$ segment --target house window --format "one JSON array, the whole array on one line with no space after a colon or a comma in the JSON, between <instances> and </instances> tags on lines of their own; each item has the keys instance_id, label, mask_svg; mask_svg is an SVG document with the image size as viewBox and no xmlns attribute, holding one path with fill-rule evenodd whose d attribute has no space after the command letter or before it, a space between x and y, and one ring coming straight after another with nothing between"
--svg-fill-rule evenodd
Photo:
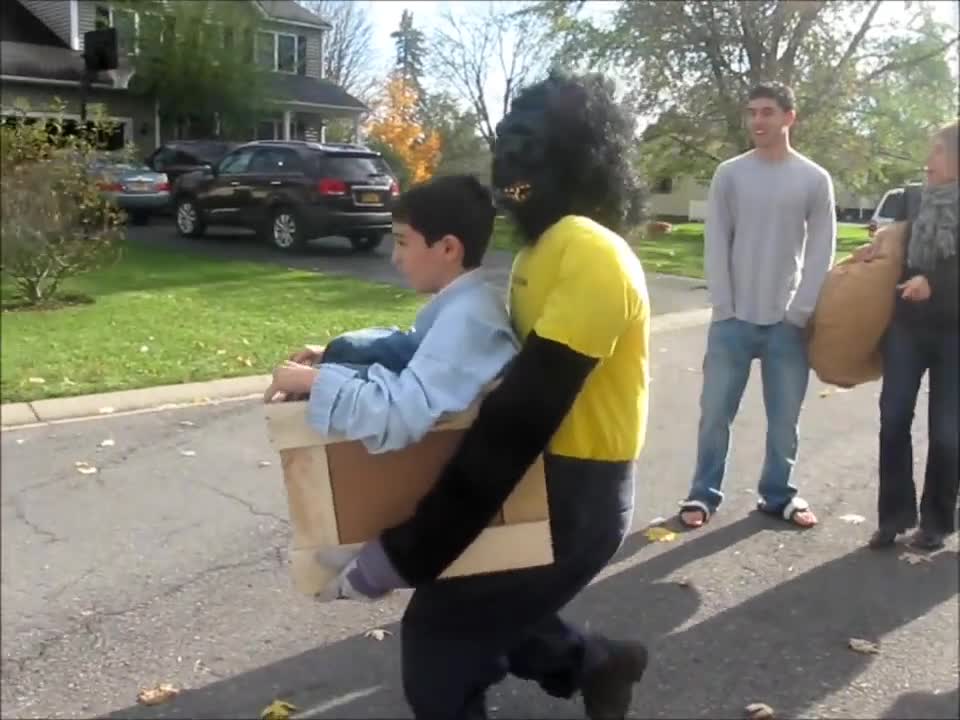
<instances>
[{"instance_id":1,"label":"house window","mask_svg":"<svg viewBox=\"0 0 960 720\"><path fill-rule=\"evenodd\" d=\"M270 32L259 32L257 36L256 51L257 64L267 70L295 74L305 74L306 54L306 46L305 37L301 36Z\"/></svg>"}]
</instances>

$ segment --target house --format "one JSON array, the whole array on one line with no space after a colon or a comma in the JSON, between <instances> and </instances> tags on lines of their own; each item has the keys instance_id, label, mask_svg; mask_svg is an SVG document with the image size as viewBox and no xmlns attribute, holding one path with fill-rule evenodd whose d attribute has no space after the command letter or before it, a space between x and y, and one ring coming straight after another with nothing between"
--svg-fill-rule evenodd
<instances>
[{"instance_id":1,"label":"house","mask_svg":"<svg viewBox=\"0 0 960 720\"><path fill-rule=\"evenodd\" d=\"M677 177L666 177L658 179L651 185L648 203L648 210L651 216L672 221L684 221L699 222L705 220L710 177L697 177L682 175ZM866 222L879 201L879 196L864 197L856 195L835 180L835 200L839 219L854 222Z\"/></svg>"},{"instance_id":2,"label":"house","mask_svg":"<svg viewBox=\"0 0 960 720\"><path fill-rule=\"evenodd\" d=\"M54 97L66 104L66 117L76 123L80 120L84 33L102 27L116 27L122 65L129 65L128 53L136 52L136 39L141 17L129 5L114 8L108 0L2 0L2 21L0 25L0 116L7 119L16 113L18 104L27 102L29 116L40 118L51 115L49 109ZM253 3L262 20L255 42L256 59L272 74L269 85L271 111L251 126L249 139L288 139L325 140L325 127L333 120L351 120L357 137L360 121L369 108L323 76L324 41L331 24L291 0L222 0L226 2ZM119 126L110 146L116 148L132 141L144 154L166 141L173 139L177 130L162 123L157 102L131 91L123 72L98 73L91 81L87 97L88 106L102 105L107 116ZM165 0L169 2L187 2L191 0Z\"/></svg>"}]
</instances>

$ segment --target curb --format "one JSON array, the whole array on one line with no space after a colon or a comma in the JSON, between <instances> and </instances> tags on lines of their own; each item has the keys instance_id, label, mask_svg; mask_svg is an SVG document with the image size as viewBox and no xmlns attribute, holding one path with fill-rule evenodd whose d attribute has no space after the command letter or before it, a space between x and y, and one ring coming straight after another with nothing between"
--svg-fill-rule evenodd
<instances>
[{"instance_id":1,"label":"curb","mask_svg":"<svg viewBox=\"0 0 960 720\"><path fill-rule=\"evenodd\" d=\"M4 404L0 406L0 429L4 430L161 410L195 406L201 406L261 397L272 379L270 374L146 388L90 395ZM655 316L651 319L651 332L663 332L700 326L708 322L711 314L711 309L698 309Z\"/></svg>"}]
</instances>

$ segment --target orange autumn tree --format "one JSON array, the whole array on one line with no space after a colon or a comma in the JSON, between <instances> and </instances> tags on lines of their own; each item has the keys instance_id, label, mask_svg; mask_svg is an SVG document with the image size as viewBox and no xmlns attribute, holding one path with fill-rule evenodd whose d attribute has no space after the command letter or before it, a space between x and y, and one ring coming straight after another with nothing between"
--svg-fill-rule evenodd
<instances>
[{"instance_id":1,"label":"orange autumn tree","mask_svg":"<svg viewBox=\"0 0 960 720\"><path fill-rule=\"evenodd\" d=\"M374 118L369 127L368 136L392 149L405 165L413 182L420 182L430 178L441 158L441 137L434 131L426 132L417 120L419 97L417 90L398 73L393 73L387 82L380 100L377 104Z\"/></svg>"}]
</instances>

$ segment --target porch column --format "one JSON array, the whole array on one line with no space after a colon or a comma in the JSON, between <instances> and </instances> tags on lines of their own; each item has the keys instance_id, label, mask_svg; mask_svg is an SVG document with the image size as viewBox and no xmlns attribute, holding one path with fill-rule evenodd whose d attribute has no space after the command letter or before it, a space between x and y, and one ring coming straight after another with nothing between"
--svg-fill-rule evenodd
<instances>
[{"instance_id":1,"label":"porch column","mask_svg":"<svg viewBox=\"0 0 960 720\"><path fill-rule=\"evenodd\" d=\"M291 140L291 134L292 112L286 109L283 114L283 139L287 141Z\"/></svg>"},{"instance_id":2,"label":"porch column","mask_svg":"<svg viewBox=\"0 0 960 720\"><path fill-rule=\"evenodd\" d=\"M353 135L352 142L356 144L360 142L360 120L359 115L354 115L353 120Z\"/></svg>"},{"instance_id":3,"label":"porch column","mask_svg":"<svg viewBox=\"0 0 960 720\"><path fill-rule=\"evenodd\" d=\"M325 119L320 121L320 125L319 142L324 144L326 141L326 134L327 124Z\"/></svg>"}]
</instances>

